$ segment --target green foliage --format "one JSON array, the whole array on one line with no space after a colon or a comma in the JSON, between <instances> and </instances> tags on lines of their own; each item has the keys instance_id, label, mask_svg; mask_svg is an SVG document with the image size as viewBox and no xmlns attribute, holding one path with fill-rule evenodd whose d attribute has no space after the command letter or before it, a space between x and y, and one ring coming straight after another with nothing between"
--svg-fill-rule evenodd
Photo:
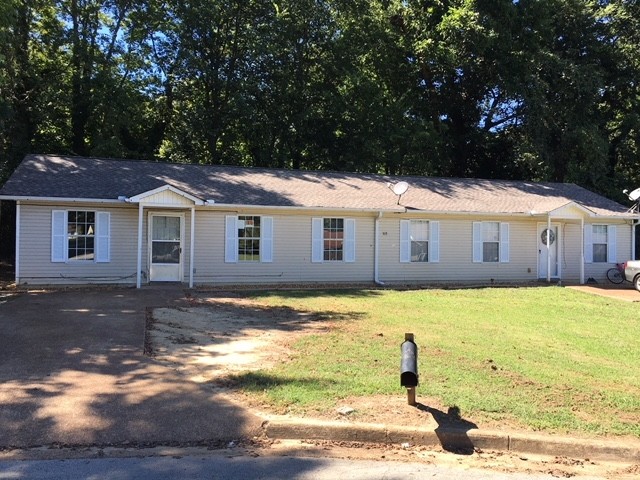
<instances>
[{"instance_id":1,"label":"green foliage","mask_svg":"<svg viewBox=\"0 0 640 480\"><path fill-rule=\"evenodd\" d=\"M297 413L321 409L332 410L342 398L377 394L400 396L405 394L399 386L399 347L405 332L414 332L419 349L420 384L418 394L424 404L436 398L438 404L459 408L463 416L477 422L502 420L536 429L555 431L576 431L640 436L640 381L636 373L640 365L640 339L627 333L637 329L637 309L634 305L561 288L538 288L399 291L352 291L260 293L253 296L262 303L309 312L334 313L334 328L326 333L304 337L295 344L293 357L283 365L237 377L236 385L275 405Z\"/></svg>"},{"instance_id":2,"label":"green foliage","mask_svg":"<svg viewBox=\"0 0 640 480\"><path fill-rule=\"evenodd\" d=\"M640 7L638 2L579 0L449 0L434 2L408 0L199 0L188 2L173 0L108 1L104 0L7 0L0 5L0 177L5 179L26 152L49 152L302 169L323 169L386 173L572 181L619 199L622 188L635 188L640 180L637 164L640 126L638 79L640 69Z\"/></svg>"}]
</instances>

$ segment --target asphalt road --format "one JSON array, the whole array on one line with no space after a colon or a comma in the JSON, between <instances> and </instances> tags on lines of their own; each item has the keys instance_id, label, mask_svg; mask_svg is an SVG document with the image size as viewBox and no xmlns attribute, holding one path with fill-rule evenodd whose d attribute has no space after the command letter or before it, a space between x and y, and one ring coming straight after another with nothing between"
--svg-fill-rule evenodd
<instances>
[{"instance_id":1,"label":"asphalt road","mask_svg":"<svg viewBox=\"0 0 640 480\"><path fill-rule=\"evenodd\" d=\"M428 465L419 463L321 458L287 457L225 457L217 455L200 455L180 457L109 458L88 459L4 461L0 462L0 480L7 480L95 480L172 480L179 479L202 480L279 480L283 479L300 480L399 480L416 479L457 480L461 478L468 480L557 480L555 476L517 473L498 473L486 470ZM581 477L581 480L592 480L597 477Z\"/></svg>"}]
</instances>

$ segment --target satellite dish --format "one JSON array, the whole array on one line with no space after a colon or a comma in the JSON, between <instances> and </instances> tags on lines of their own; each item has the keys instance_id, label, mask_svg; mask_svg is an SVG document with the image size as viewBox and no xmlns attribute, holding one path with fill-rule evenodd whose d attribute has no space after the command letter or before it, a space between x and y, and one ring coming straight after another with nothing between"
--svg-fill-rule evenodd
<instances>
[{"instance_id":1,"label":"satellite dish","mask_svg":"<svg viewBox=\"0 0 640 480\"><path fill-rule=\"evenodd\" d=\"M629 193L628 190L624 190L623 193L627 194L628 198L633 201L637 201L640 197L640 188L638 188Z\"/></svg>"},{"instance_id":2,"label":"satellite dish","mask_svg":"<svg viewBox=\"0 0 640 480\"><path fill-rule=\"evenodd\" d=\"M401 181L392 186L392 190L395 194L399 196L405 194L409 187L409 185L406 181ZM637 190L640 192L640 189Z\"/></svg>"}]
</instances>

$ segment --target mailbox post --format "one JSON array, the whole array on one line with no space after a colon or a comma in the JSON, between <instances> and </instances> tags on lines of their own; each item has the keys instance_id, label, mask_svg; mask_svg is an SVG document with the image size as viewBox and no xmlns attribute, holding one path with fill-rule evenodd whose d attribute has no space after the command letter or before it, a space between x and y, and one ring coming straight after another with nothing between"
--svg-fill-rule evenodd
<instances>
[{"instance_id":1,"label":"mailbox post","mask_svg":"<svg viewBox=\"0 0 640 480\"><path fill-rule=\"evenodd\" d=\"M410 333L405 333L405 340L401 345L401 374L400 378L402 386L407 388L408 405L416 406L416 393L415 389L418 385L418 366L417 362L418 350L416 343L414 341L414 334Z\"/></svg>"}]
</instances>

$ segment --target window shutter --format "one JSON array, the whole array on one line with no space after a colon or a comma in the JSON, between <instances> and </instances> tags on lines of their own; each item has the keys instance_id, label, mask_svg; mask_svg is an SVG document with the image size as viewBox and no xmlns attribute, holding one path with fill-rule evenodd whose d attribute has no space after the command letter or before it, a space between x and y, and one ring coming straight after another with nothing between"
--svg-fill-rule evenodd
<instances>
[{"instance_id":1,"label":"window shutter","mask_svg":"<svg viewBox=\"0 0 640 480\"><path fill-rule=\"evenodd\" d=\"M96 262L103 263L110 262L110 212L96 212Z\"/></svg>"},{"instance_id":2,"label":"window shutter","mask_svg":"<svg viewBox=\"0 0 640 480\"><path fill-rule=\"evenodd\" d=\"M593 263L592 235L593 225L586 225L583 232L584 234L584 247L585 263Z\"/></svg>"},{"instance_id":3,"label":"window shutter","mask_svg":"<svg viewBox=\"0 0 640 480\"><path fill-rule=\"evenodd\" d=\"M324 246L323 237L323 218L312 218L312 261L317 263L323 261Z\"/></svg>"},{"instance_id":4,"label":"window shutter","mask_svg":"<svg viewBox=\"0 0 640 480\"><path fill-rule=\"evenodd\" d=\"M439 263L439 221L429 221L429 255L428 262Z\"/></svg>"},{"instance_id":5,"label":"window shutter","mask_svg":"<svg viewBox=\"0 0 640 480\"><path fill-rule=\"evenodd\" d=\"M54 210L52 213L52 233L51 262L65 262L67 255L67 212L63 210Z\"/></svg>"},{"instance_id":6,"label":"window shutter","mask_svg":"<svg viewBox=\"0 0 640 480\"><path fill-rule=\"evenodd\" d=\"M410 263L410 253L411 249L410 246L411 242L410 237L410 220L400 220L400 263Z\"/></svg>"},{"instance_id":7,"label":"window shutter","mask_svg":"<svg viewBox=\"0 0 640 480\"><path fill-rule=\"evenodd\" d=\"M345 219L344 224L344 261L350 263L355 262L355 219Z\"/></svg>"},{"instance_id":8,"label":"window shutter","mask_svg":"<svg viewBox=\"0 0 640 480\"><path fill-rule=\"evenodd\" d=\"M483 259L483 253L482 230L482 222L473 222L473 263L482 263Z\"/></svg>"},{"instance_id":9,"label":"window shutter","mask_svg":"<svg viewBox=\"0 0 640 480\"><path fill-rule=\"evenodd\" d=\"M607 225L607 263L617 263L617 250L616 252L617 241L616 226L612 225Z\"/></svg>"},{"instance_id":10,"label":"window shutter","mask_svg":"<svg viewBox=\"0 0 640 480\"><path fill-rule=\"evenodd\" d=\"M509 263L509 238L510 234L509 227L509 223L500 223L500 236L499 259L501 263Z\"/></svg>"},{"instance_id":11,"label":"window shutter","mask_svg":"<svg viewBox=\"0 0 640 480\"><path fill-rule=\"evenodd\" d=\"M273 217L261 217L261 243L260 248L261 262L267 263L271 263L273 260Z\"/></svg>"},{"instance_id":12,"label":"window shutter","mask_svg":"<svg viewBox=\"0 0 640 480\"><path fill-rule=\"evenodd\" d=\"M237 263L238 259L238 240L237 217L230 215L226 216L225 243L225 263Z\"/></svg>"}]
</instances>

